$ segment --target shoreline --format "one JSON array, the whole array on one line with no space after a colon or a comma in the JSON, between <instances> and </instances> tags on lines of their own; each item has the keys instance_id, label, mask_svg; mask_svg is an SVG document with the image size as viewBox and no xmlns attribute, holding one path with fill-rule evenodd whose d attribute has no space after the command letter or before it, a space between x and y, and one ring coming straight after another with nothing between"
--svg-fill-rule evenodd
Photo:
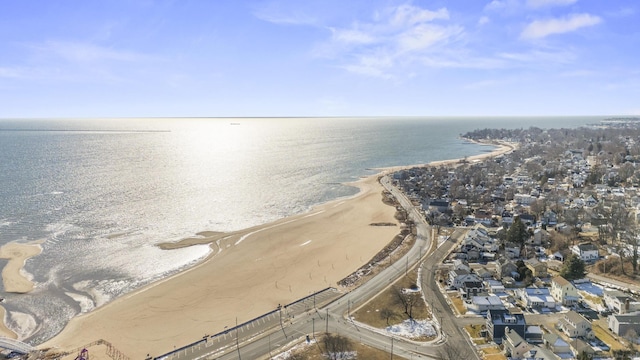
<instances>
[{"instance_id":1,"label":"shoreline","mask_svg":"<svg viewBox=\"0 0 640 360\"><path fill-rule=\"evenodd\" d=\"M359 187L359 192L352 196L335 199L313 207L307 212L243 230L227 233L206 231L175 243L158 243L166 249L208 243L213 250L207 258L192 267L118 298L101 307L72 319L60 333L37 347L41 348L52 347L62 351L77 348L99 339L107 340L129 357L143 357L147 354L157 355L200 338L204 335L217 332L234 323L235 316L239 321L249 319L322 288L332 286L370 260L400 231L398 227L371 226L372 223L390 222L400 224L394 217L396 209L383 203L381 193L384 189L377 181L378 177L398 170L421 166L436 166L460 163L460 159L450 159L421 165L380 168L377 173L346 184ZM514 145L485 144L497 147L493 151L465 158L478 161L513 151Z\"/></svg>"}]
</instances>

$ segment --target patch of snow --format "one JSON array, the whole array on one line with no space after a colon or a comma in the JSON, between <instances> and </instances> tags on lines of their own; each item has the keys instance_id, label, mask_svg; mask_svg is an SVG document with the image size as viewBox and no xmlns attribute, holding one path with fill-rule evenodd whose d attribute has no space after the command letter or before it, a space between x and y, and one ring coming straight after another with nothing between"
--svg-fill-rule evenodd
<instances>
[{"instance_id":1,"label":"patch of snow","mask_svg":"<svg viewBox=\"0 0 640 360\"><path fill-rule=\"evenodd\" d=\"M284 360L289 359L292 355L294 353L298 353L296 352L302 351L310 346L312 346L317 342L313 339L309 339L311 340L309 342L305 341L287 350L272 357L273 360Z\"/></svg>"},{"instance_id":2,"label":"patch of snow","mask_svg":"<svg viewBox=\"0 0 640 360\"><path fill-rule=\"evenodd\" d=\"M434 326L432 322L427 320L404 320L401 324L389 326L385 330L395 335L408 338L414 338L434 336L436 335L436 331Z\"/></svg>"},{"instance_id":3,"label":"patch of snow","mask_svg":"<svg viewBox=\"0 0 640 360\"><path fill-rule=\"evenodd\" d=\"M601 297L603 296L603 289L601 286L594 284L590 282L585 282L583 283L574 283L574 286L579 290L581 290L589 293L596 296Z\"/></svg>"}]
</instances>

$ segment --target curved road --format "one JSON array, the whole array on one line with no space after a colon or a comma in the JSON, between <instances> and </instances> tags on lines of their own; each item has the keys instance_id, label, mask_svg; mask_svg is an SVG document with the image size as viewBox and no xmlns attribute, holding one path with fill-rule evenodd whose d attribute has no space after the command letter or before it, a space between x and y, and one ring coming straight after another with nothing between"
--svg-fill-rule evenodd
<instances>
[{"instance_id":1,"label":"curved road","mask_svg":"<svg viewBox=\"0 0 640 360\"><path fill-rule=\"evenodd\" d=\"M393 264L359 287L326 306L282 321L282 326L267 333L259 334L246 343L237 343L231 338L222 349L209 343L186 351L179 358L184 359L265 359L276 353L276 349L296 343L307 335L327 331L345 336L370 346L388 351L408 359L437 358L443 346L454 348L467 359L481 359L476 352L438 287L433 270L446 256L455 243L456 237L464 234L458 229L451 238L432 252L431 228L419 211L400 190L393 186L387 175L381 178L381 183L398 201L416 226L417 239L413 247L402 257ZM437 322L442 323L440 337L436 343L426 344L393 337L379 329L373 329L351 321L347 317L348 311L363 304L383 290L404 274L408 265L415 266L426 252L427 256L421 266L423 275L422 290L432 309Z\"/></svg>"}]
</instances>

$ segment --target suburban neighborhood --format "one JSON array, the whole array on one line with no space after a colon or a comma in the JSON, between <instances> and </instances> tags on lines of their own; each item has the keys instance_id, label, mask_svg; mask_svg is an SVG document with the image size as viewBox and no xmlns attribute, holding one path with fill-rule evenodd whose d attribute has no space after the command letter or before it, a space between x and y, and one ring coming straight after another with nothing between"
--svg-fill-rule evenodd
<instances>
[{"instance_id":1,"label":"suburban neighborhood","mask_svg":"<svg viewBox=\"0 0 640 360\"><path fill-rule=\"evenodd\" d=\"M478 326L470 325L468 333L477 347L498 346L503 359L630 359L637 356L640 330L640 283L637 279L640 206L640 174L635 171L640 159L640 145L635 140L640 136L640 123L633 121L611 121L580 129L477 130L461 136L471 141L496 144L511 144L515 151L480 162L470 162L465 159L454 165L417 167L393 173L393 182L422 210L438 237L446 237L450 228L467 228L466 232L437 271L438 282L458 317L483 319Z\"/></svg>"}]
</instances>

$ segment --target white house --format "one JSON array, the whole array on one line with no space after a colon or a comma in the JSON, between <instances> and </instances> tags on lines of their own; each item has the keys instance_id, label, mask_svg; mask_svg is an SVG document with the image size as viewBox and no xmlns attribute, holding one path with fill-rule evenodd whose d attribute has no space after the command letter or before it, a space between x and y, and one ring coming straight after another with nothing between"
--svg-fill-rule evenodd
<instances>
[{"instance_id":1,"label":"white house","mask_svg":"<svg viewBox=\"0 0 640 360\"><path fill-rule=\"evenodd\" d=\"M592 331L591 322L583 316L572 310L564 314L564 316L558 323L559 328L568 336L572 338L578 337L587 338L592 338L594 335Z\"/></svg>"},{"instance_id":2,"label":"white house","mask_svg":"<svg viewBox=\"0 0 640 360\"><path fill-rule=\"evenodd\" d=\"M640 310L640 302L637 301L632 297L618 290L605 290L603 296L603 300L606 306L610 309L620 314L628 313L633 312Z\"/></svg>"},{"instance_id":3,"label":"white house","mask_svg":"<svg viewBox=\"0 0 640 360\"><path fill-rule=\"evenodd\" d=\"M574 305L578 303L579 297L578 291L573 284L564 278L560 276L555 276L551 281L551 294L558 303L564 305L569 306Z\"/></svg>"},{"instance_id":4,"label":"white house","mask_svg":"<svg viewBox=\"0 0 640 360\"><path fill-rule=\"evenodd\" d=\"M571 247L571 251L576 255L582 260L586 262L593 261L597 260L599 258L599 254L597 246L592 243L580 243L582 244L575 245Z\"/></svg>"},{"instance_id":5,"label":"white house","mask_svg":"<svg viewBox=\"0 0 640 360\"><path fill-rule=\"evenodd\" d=\"M464 303L467 309L476 313L483 313L489 310L494 310L505 309L504 305L499 297L495 295L490 295L488 296L473 296L470 303Z\"/></svg>"},{"instance_id":6,"label":"white house","mask_svg":"<svg viewBox=\"0 0 640 360\"><path fill-rule=\"evenodd\" d=\"M532 287L530 288L519 289L518 292L521 299L524 303L526 307L530 308L539 309L544 308L555 309L556 305L556 300L552 297L548 288L538 288Z\"/></svg>"}]
</instances>

